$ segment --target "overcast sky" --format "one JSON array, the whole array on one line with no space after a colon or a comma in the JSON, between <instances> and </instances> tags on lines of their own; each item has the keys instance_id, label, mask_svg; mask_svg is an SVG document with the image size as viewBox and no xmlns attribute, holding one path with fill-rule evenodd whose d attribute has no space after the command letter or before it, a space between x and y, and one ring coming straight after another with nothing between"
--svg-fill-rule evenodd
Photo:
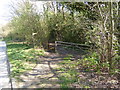
<instances>
[{"instance_id":1,"label":"overcast sky","mask_svg":"<svg viewBox=\"0 0 120 90\"><path fill-rule=\"evenodd\" d=\"M12 0L0 0L0 24L4 24L8 21L10 13L9 15L9 5L11 1Z\"/></svg>"},{"instance_id":2,"label":"overcast sky","mask_svg":"<svg viewBox=\"0 0 120 90\"><path fill-rule=\"evenodd\" d=\"M8 23L8 21L9 21L11 17L9 16L11 16L10 11L11 6L10 8L11 3L16 3L22 0L0 0L0 25L6 25L4 24ZM39 9L43 8L42 7L42 4L45 2L40 1L36 3Z\"/></svg>"}]
</instances>

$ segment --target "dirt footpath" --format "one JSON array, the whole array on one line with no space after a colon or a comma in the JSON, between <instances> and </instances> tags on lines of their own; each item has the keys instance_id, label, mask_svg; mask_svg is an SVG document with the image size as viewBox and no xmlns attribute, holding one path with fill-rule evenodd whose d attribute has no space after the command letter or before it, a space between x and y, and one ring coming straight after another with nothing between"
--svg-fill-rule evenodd
<instances>
[{"instance_id":1,"label":"dirt footpath","mask_svg":"<svg viewBox=\"0 0 120 90\"><path fill-rule=\"evenodd\" d=\"M59 82L60 82L58 78L56 72L55 74L56 68L60 67L56 64L59 62L63 60L63 56L61 56L57 54L51 53L53 54L49 53L45 53L47 54L45 56L41 56L39 59L38 63L36 65L33 69L33 70L26 72L19 77L20 78L18 84L17 82L17 87L20 88L47 88L45 87L50 88L58 88L60 87Z\"/></svg>"},{"instance_id":2,"label":"dirt footpath","mask_svg":"<svg viewBox=\"0 0 120 90\"><path fill-rule=\"evenodd\" d=\"M45 56L40 56L38 61L34 68L33 69L33 70L26 72L19 77L20 79L19 78L19 83L17 83L18 88L60 88L60 83L61 81L59 79L59 75L65 72L59 72L57 68L59 68L58 62L59 63L64 60L63 58L67 56L64 54L48 53L49 52L45 53ZM115 77L117 76L111 75L113 76L106 74L100 74L88 72L84 72L84 71L82 72L78 70L79 73L78 78L79 78L77 82L70 85L72 86L69 87L78 88L86 88L82 86L86 86L90 88L118 88L120 87L119 80ZM75 57L72 61L76 60ZM76 57L79 58L80 58L80 56ZM79 68L81 68L80 65Z\"/></svg>"}]
</instances>

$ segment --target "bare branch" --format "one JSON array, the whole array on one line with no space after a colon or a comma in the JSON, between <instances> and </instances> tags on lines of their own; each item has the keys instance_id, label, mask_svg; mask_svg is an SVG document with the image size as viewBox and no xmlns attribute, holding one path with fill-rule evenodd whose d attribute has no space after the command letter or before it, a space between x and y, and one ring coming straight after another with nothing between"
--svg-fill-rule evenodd
<instances>
[{"instance_id":1,"label":"bare branch","mask_svg":"<svg viewBox=\"0 0 120 90\"><path fill-rule=\"evenodd\" d=\"M100 7L98 3L98 7L100 15L103 21L104 18Z\"/></svg>"}]
</instances>

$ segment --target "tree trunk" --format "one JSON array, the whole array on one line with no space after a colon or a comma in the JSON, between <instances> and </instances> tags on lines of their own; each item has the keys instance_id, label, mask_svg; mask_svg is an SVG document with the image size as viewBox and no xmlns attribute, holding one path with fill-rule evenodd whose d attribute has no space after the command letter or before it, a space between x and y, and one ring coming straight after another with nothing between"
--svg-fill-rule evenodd
<instances>
[{"instance_id":1,"label":"tree trunk","mask_svg":"<svg viewBox=\"0 0 120 90\"><path fill-rule=\"evenodd\" d=\"M108 51L108 55L109 67L110 72L112 68L112 49L113 35L113 31L114 27L113 22L113 13L112 0L109 4L110 16L110 23L109 36L109 40Z\"/></svg>"}]
</instances>

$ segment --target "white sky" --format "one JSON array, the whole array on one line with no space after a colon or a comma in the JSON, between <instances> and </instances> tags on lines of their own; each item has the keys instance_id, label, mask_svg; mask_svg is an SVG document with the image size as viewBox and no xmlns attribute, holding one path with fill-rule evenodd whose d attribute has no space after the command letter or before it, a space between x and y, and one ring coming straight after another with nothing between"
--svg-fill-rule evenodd
<instances>
[{"instance_id":1,"label":"white sky","mask_svg":"<svg viewBox=\"0 0 120 90\"><path fill-rule=\"evenodd\" d=\"M7 23L7 22L9 18L9 4L11 0L0 0L0 24L2 24L2 25L6 23Z\"/></svg>"},{"instance_id":2,"label":"white sky","mask_svg":"<svg viewBox=\"0 0 120 90\"><path fill-rule=\"evenodd\" d=\"M0 26L3 25L4 25L9 22L9 21L11 17L9 16L11 16L10 11L10 7L11 3L16 3L22 0L0 0ZM39 9L43 8L42 7L42 4L45 2L40 1L36 3Z\"/></svg>"}]
</instances>

